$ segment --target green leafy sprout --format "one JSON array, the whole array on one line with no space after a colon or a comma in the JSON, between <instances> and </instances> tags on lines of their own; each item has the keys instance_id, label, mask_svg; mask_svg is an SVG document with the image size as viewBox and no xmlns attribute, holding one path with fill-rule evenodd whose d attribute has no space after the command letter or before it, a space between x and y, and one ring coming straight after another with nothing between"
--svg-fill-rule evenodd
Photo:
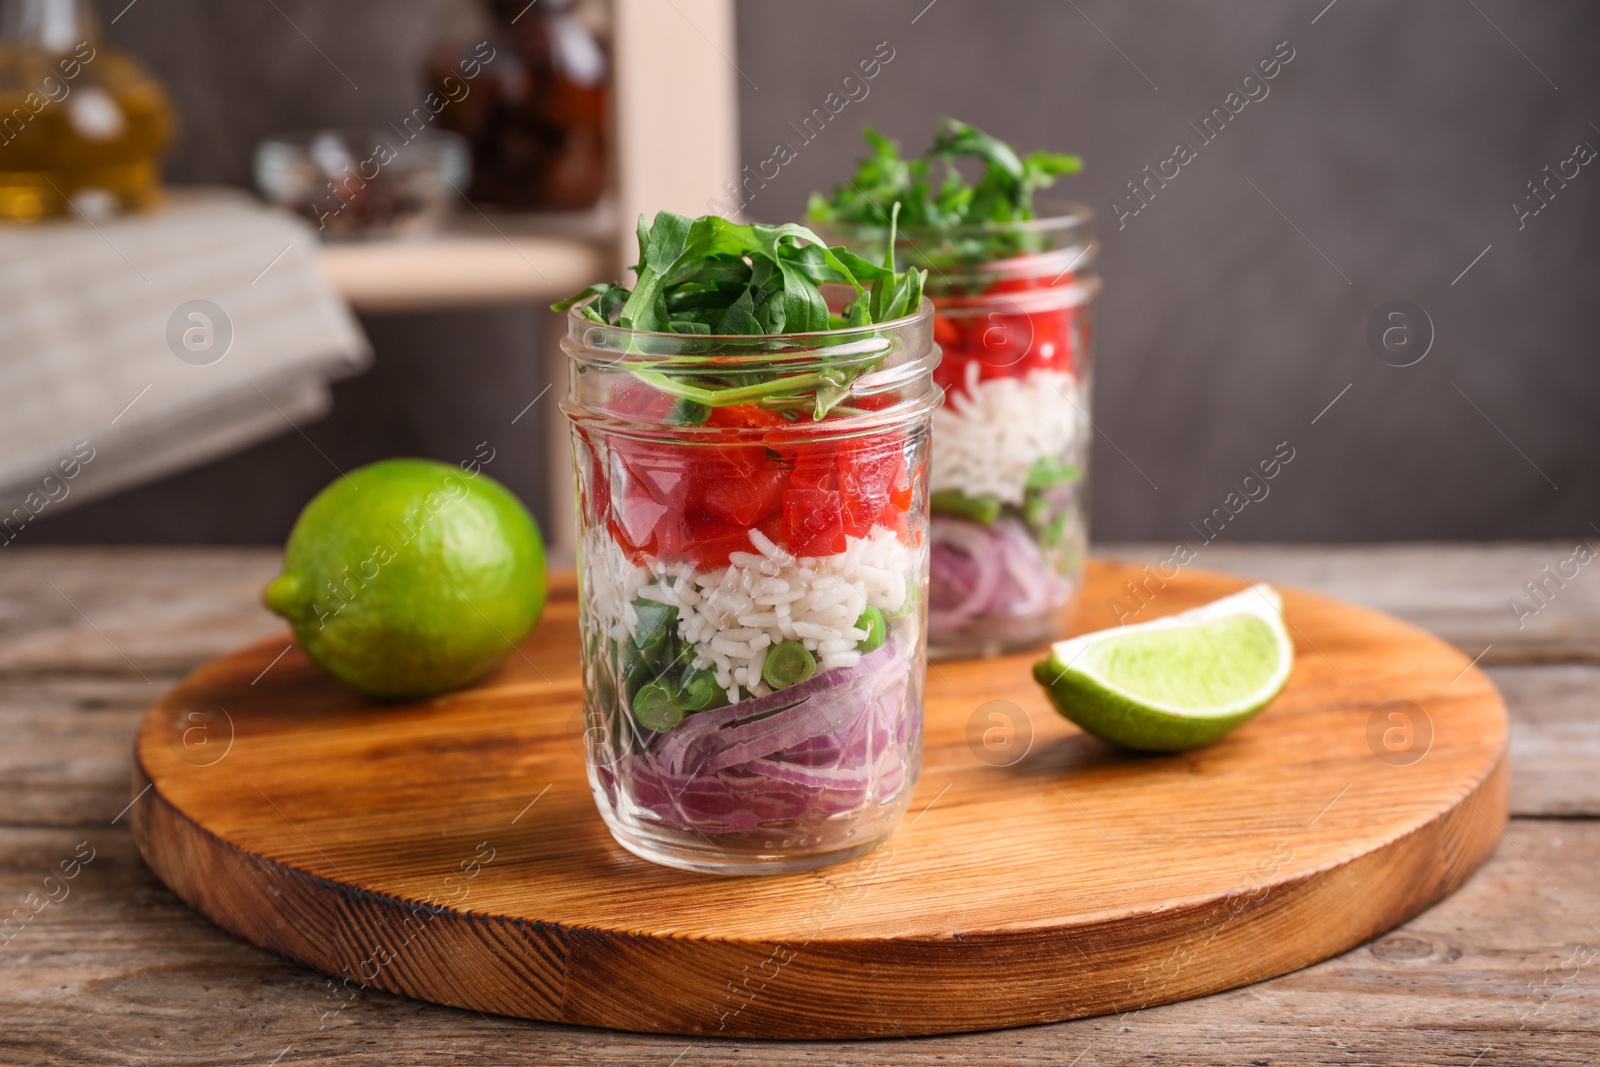
<instances>
[{"instance_id":1,"label":"green leafy sprout","mask_svg":"<svg viewBox=\"0 0 1600 1067\"><path fill-rule=\"evenodd\" d=\"M638 331L707 336L764 336L866 328L910 315L920 306L927 271L895 269L892 242L881 266L842 248L831 248L814 232L797 224L774 226L737 224L714 214L692 219L663 210L649 223L641 216L638 226L639 262L632 268L637 280L631 291L616 282L594 285L551 307L561 313L581 303L580 314L597 323ZM849 383L874 365L861 355L887 351L889 344L880 338L865 346L841 344L837 364L786 377L773 369L736 369L690 374L664 372L647 362L628 364L635 375L678 400L673 413L676 420L689 425L705 422L708 408L754 402L788 412L809 406L818 420L849 393ZM853 288L855 296L837 315L831 312L820 287L840 283ZM899 207L892 204L888 217L891 231L897 226Z\"/></svg>"},{"instance_id":2,"label":"green leafy sprout","mask_svg":"<svg viewBox=\"0 0 1600 1067\"><path fill-rule=\"evenodd\" d=\"M899 145L868 126L862 132L872 152L858 161L854 176L827 195L812 193L806 219L812 223L881 228L890 224L894 205L899 204L898 226L932 231L947 238L941 251L924 256L930 264L991 261L1031 250L1026 236L1004 225L1035 219L1034 192L1052 186L1059 176L1081 172L1081 157L1040 151L1023 155L1006 143L954 118L941 121L930 147L920 158L904 160ZM976 161L983 173L971 183L955 164L961 158ZM956 238L951 231L982 226L993 227L995 232Z\"/></svg>"}]
</instances>

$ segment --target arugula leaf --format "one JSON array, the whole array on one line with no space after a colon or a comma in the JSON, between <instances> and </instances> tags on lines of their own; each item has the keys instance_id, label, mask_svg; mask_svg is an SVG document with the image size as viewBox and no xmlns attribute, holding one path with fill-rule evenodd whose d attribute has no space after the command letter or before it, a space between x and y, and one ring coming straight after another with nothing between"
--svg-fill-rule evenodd
<instances>
[{"instance_id":1,"label":"arugula leaf","mask_svg":"<svg viewBox=\"0 0 1600 1067\"><path fill-rule=\"evenodd\" d=\"M967 124L951 119L945 119L936 133L930 155L944 158L968 155L981 159L987 166L987 177L1001 174L1020 184L1023 174L1023 165L1015 150L1007 144Z\"/></svg>"},{"instance_id":2,"label":"arugula leaf","mask_svg":"<svg viewBox=\"0 0 1600 1067\"><path fill-rule=\"evenodd\" d=\"M844 325L866 326L913 312L919 301L924 272L895 272L892 259L884 266L873 265L842 249L831 249L812 230L794 223L779 226L741 225L713 215L693 220L664 210L648 223L641 217L638 227L640 251L636 286L630 291L614 283L592 286L552 308L565 311L581 300L596 298L584 309L589 318L635 330L699 334L715 332L745 335L825 331L836 327L819 287L828 283L850 284L857 295L844 316Z\"/></svg>"},{"instance_id":3,"label":"arugula leaf","mask_svg":"<svg viewBox=\"0 0 1600 1067\"><path fill-rule=\"evenodd\" d=\"M1053 185L1059 176L1078 173L1083 167L1079 156L1038 151L1022 156L1010 145L970 125L947 118L938 126L932 144L920 158L904 160L898 145L869 127L862 132L872 152L858 161L854 176L827 195L811 194L806 219L815 222L874 227L890 224L894 204L901 206L900 225L942 231L984 224L1001 224L1036 219L1033 192ZM947 247L928 257L928 262L987 262L1028 251L1027 235L1002 231L976 238L945 241ZM955 164L958 159L974 159L984 170L975 184L968 181Z\"/></svg>"},{"instance_id":4,"label":"arugula leaf","mask_svg":"<svg viewBox=\"0 0 1600 1067\"><path fill-rule=\"evenodd\" d=\"M610 313L620 307L627 294L626 290L614 283L599 283L588 287L565 300L551 306L553 311L564 312L576 304L591 297L599 298L583 308L585 316L597 322L609 322Z\"/></svg>"},{"instance_id":5,"label":"arugula leaf","mask_svg":"<svg viewBox=\"0 0 1600 1067\"><path fill-rule=\"evenodd\" d=\"M618 324L626 328L652 331L664 329L669 317L665 312L663 287L666 278L682 255L690 234L691 224L687 218L667 211L658 212L653 223L647 229L641 217L639 232L641 266L637 271L638 283L619 311Z\"/></svg>"},{"instance_id":6,"label":"arugula leaf","mask_svg":"<svg viewBox=\"0 0 1600 1067\"><path fill-rule=\"evenodd\" d=\"M737 224L715 215L692 219L665 211L638 223L639 260L633 269L638 280L631 291L613 282L590 287L551 308L563 312L583 300L582 314L592 321L636 330L682 334L757 336L867 327L911 314L919 305L927 273L921 270L895 271L892 252L882 267L841 249L830 249L816 233L798 223L775 226ZM697 414L701 409L756 401L790 415L809 408L818 420L849 396L851 383L876 363L853 344L838 347L841 364L783 377L776 371L742 367L688 373L663 373L653 365L631 368L635 375L682 402L681 415ZM833 316L819 287L831 283L848 284L856 294L840 316Z\"/></svg>"}]
</instances>

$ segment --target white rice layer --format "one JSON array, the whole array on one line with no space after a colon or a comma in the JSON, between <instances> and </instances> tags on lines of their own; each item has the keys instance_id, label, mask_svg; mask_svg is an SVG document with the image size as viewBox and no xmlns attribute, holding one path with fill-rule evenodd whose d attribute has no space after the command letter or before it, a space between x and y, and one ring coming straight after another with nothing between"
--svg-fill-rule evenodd
<instances>
[{"instance_id":1,"label":"white rice layer","mask_svg":"<svg viewBox=\"0 0 1600 1067\"><path fill-rule=\"evenodd\" d=\"M642 598L678 607L678 636L695 648L694 667L711 670L731 701L772 691L760 678L768 647L785 640L798 641L815 655L819 671L856 665L862 655L854 646L868 635L853 626L868 605L890 614L906 606L913 555L891 530L876 527L868 537L847 537L845 551L826 557L794 557L757 530L748 531L755 551L732 553L726 568L698 571L689 563L633 564L603 530L593 528L586 539L583 562L590 613L616 641L631 640L639 623L633 601Z\"/></svg>"},{"instance_id":2,"label":"white rice layer","mask_svg":"<svg viewBox=\"0 0 1600 1067\"><path fill-rule=\"evenodd\" d=\"M966 365L965 392L948 391L945 402L933 415L931 491L958 490L971 497L991 495L1008 504L1019 505L1023 502L1029 468L1041 457L1063 457L1081 441L1084 402L1077 379L1069 373L1037 369L1021 377L979 380L977 362Z\"/></svg>"}]
</instances>

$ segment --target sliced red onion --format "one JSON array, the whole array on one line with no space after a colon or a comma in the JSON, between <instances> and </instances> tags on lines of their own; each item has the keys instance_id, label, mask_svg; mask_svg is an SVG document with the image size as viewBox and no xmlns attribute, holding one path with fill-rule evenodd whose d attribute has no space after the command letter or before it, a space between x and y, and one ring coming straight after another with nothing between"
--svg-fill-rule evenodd
<instances>
[{"instance_id":1,"label":"sliced red onion","mask_svg":"<svg viewBox=\"0 0 1600 1067\"><path fill-rule=\"evenodd\" d=\"M851 678L869 673L893 655L889 641L878 649L863 656L854 667L838 668L821 672L806 680L762 697L746 699L717 709L692 713L680 725L665 733L655 751L658 761L678 772L684 768L691 749L729 723L753 720L800 705L816 694L845 687Z\"/></svg>"},{"instance_id":2,"label":"sliced red onion","mask_svg":"<svg viewBox=\"0 0 1600 1067\"><path fill-rule=\"evenodd\" d=\"M1022 524L1013 520L1005 520L997 524L1005 571L1022 597L1011 609L1011 613L1032 615L1047 610L1058 593L1059 579L1044 560L1039 546Z\"/></svg>"},{"instance_id":3,"label":"sliced red onion","mask_svg":"<svg viewBox=\"0 0 1600 1067\"><path fill-rule=\"evenodd\" d=\"M993 537L984 526L964 520L935 516L930 525L931 570L935 576L932 582L936 594L950 588L948 581L954 568L948 562L941 568L941 556L953 551L962 555L976 567L970 584L955 589L959 599L954 608L930 601L928 616L929 630L934 633L958 629L987 609L994 597L1002 572Z\"/></svg>"},{"instance_id":4,"label":"sliced red onion","mask_svg":"<svg viewBox=\"0 0 1600 1067\"><path fill-rule=\"evenodd\" d=\"M932 538L929 629L934 640L952 637L981 617L1034 617L1048 610L1065 592L1065 584L1047 563L1039 546L1023 524L1008 517L988 526L946 517L934 517ZM958 600L957 607L944 607L952 587ZM987 580L981 587L974 573Z\"/></svg>"},{"instance_id":5,"label":"sliced red onion","mask_svg":"<svg viewBox=\"0 0 1600 1067\"><path fill-rule=\"evenodd\" d=\"M914 707L903 640L893 636L879 649L864 656L856 666L829 671L809 681L831 680L824 688L805 683L782 692L791 696L804 688L808 694L789 706L773 706L771 697L693 716L659 740L658 750L628 754L604 775L606 789L625 787L632 805L646 810L662 826L711 832L748 831L770 821L834 814L858 807L873 796L891 797L906 784L905 750L921 708ZM684 730L689 730L687 742L678 743Z\"/></svg>"},{"instance_id":6,"label":"sliced red onion","mask_svg":"<svg viewBox=\"0 0 1600 1067\"><path fill-rule=\"evenodd\" d=\"M748 769L767 778L818 788L833 786L849 787L862 784L864 779L859 769L840 766L826 767L808 767L773 759L762 758L751 762Z\"/></svg>"},{"instance_id":7,"label":"sliced red onion","mask_svg":"<svg viewBox=\"0 0 1600 1067\"><path fill-rule=\"evenodd\" d=\"M787 752L798 746L867 720L884 671L903 671L903 666L892 656L879 657L874 654L849 670L848 678L833 688L814 694L801 704L756 720L718 730L709 743L691 750L701 757L698 765L684 770L711 772L742 765L760 757ZM888 642L877 651L890 647Z\"/></svg>"},{"instance_id":8,"label":"sliced red onion","mask_svg":"<svg viewBox=\"0 0 1600 1067\"><path fill-rule=\"evenodd\" d=\"M858 692L830 690L816 695L799 705L764 718L720 731L716 739L719 750L703 754L702 761L694 770L712 772L742 765L759 758L783 751L847 725L863 717L863 703ZM859 681L860 686L869 687L873 678ZM853 681L852 690L858 686Z\"/></svg>"}]
</instances>

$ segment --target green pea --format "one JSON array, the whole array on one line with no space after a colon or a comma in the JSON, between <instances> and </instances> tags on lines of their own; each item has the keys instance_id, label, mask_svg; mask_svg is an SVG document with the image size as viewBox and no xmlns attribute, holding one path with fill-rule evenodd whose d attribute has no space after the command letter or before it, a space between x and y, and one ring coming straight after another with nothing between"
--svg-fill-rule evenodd
<instances>
[{"instance_id":1,"label":"green pea","mask_svg":"<svg viewBox=\"0 0 1600 1067\"><path fill-rule=\"evenodd\" d=\"M633 699L632 708L634 715L642 725L651 730L665 731L679 724L684 716L684 709L678 706L669 688L661 682L653 681L640 687Z\"/></svg>"},{"instance_id":2,"label":"green pea","mask_svg":"<svg viewBox=\"0 0 1600 1067\"><path fill-rule=\"evenodd\" d=\"M815 657L799 642L790 640L781 642L768 650L762 670L763 680L774 689L782 689L806 680L813 676L816 670Z\"/></svg>"},{"instance_id":3,"label":"green pea","mask_svg":"<svg viewBox=\"0 0 1600 1067\"><path fill-rule=\"evenodd\" d=\"M871 652L882 646L887 638L887 625L884 615L878 608L869 605L855 623L855 629L866 631L866 637L858 641L856 648L862 652Z\"/></svg>"}]
</instances>

